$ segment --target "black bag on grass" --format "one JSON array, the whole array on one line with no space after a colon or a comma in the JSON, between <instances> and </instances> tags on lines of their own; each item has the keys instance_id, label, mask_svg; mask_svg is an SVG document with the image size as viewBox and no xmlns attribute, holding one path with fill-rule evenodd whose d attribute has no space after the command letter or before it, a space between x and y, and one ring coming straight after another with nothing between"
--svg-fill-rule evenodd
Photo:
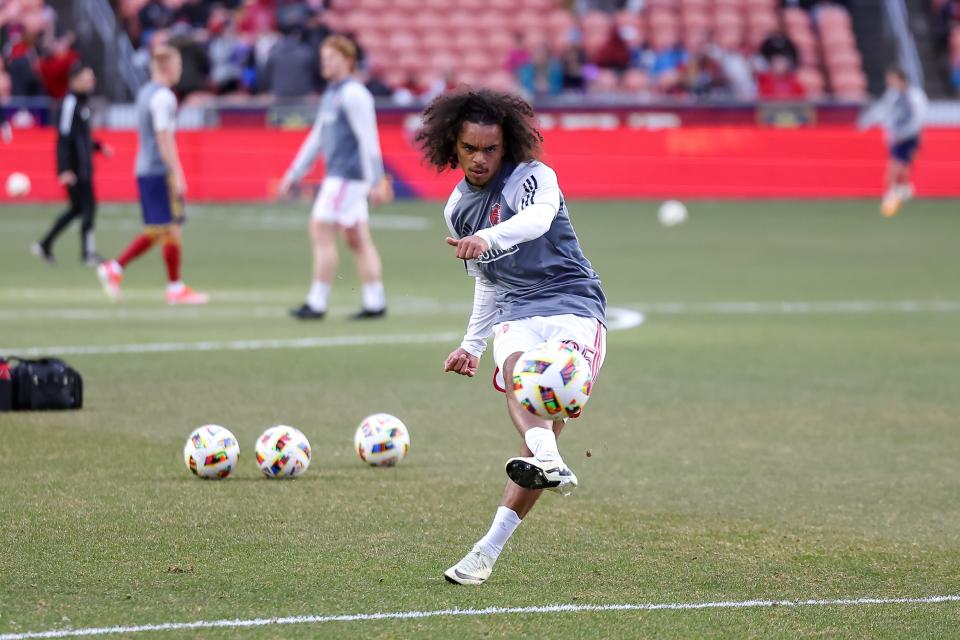
<instances>
[{"instance_id":1,"label":"black bag on grass","mask_svg":"<svg viewBox=\"0 0 960 640\"><path fill-rule=\"evenodd\" d=\"M82 378L79 373L60 359L49 358L30 360L11 356L10 360L16 360L18 365L9 370L12 384L12 410L60 410L81 408L83 403L83 387ZM3 392L0 388L0 411L3 407L2 400Z\"/></svg>"}]
</instances>

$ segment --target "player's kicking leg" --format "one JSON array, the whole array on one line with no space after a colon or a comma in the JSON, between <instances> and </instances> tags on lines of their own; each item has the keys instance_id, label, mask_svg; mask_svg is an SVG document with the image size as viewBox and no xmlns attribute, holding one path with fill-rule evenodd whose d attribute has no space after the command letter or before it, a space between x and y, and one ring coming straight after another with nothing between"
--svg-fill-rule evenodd
<instances>
[{"instance_id":1,"label":"player's kicking leg","mask_svg":"<svg viewBox=\"0 0 960 640\"><path fill-rule=\"evenodd\" d=\"M510 479L506 484L501 501L489 530L459 562L445 571L444 576L448 582L464 585L481 585L490 577L494 566L504 546L540 497L542 490L523 488ZM521 447L521 459L533 459L533 453L524 438ZM558 437L565 423L557 420L553 425L554 438Z\"/></svg>"}]
</instances>

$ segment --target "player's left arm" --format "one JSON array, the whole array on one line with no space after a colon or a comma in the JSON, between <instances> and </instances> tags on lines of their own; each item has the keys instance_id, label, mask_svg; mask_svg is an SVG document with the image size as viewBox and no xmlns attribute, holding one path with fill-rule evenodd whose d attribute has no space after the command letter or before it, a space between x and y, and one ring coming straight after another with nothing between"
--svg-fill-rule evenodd
<instances>
[{"instance_id":1,"label":"player's left arm","mask_svg":"<svg viewBox=\"0 0 960 640\"><path fill-rule=\"evenodd\" d=\"M392 190L386 176L380 147L374 100L372 95L357 83L350 83L345 87L343 97L343 107L349 124L358 142L358 152L364 181L371 187L370 197L374 205L382 204L392 199Z\"/></svg>"},{"instance_id":2,"label":"player's left arm","mask_svg":"<svg viewBox=\"0 0 960 640\"><path fill-rule=\"evenodd\" d=\"M549 230L560 208L561 197L556 174L552 169L542 164L537 164L529 174L520 181L520 186L512 196L510 204L517 213L509 219L501 223L477 232L476 236L484 240L492 250L504 250L519 244L540 238Z\"/></svg>"}]
</instances>

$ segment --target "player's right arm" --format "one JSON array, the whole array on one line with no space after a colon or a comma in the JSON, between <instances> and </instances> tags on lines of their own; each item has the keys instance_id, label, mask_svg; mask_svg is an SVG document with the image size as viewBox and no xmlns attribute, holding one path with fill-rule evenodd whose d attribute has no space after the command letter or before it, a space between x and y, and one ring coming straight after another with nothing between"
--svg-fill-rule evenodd
<instances>
[{"instance_id":1,"label":"player's right arm","mask_svg":"<svg viewBox=\"0 0 960 640\"><path fill-rule=\"evenodd\" d=\"M173 179L173 185L176 195L181 196L185 195L187 187L174 134L176 114L176 99L172 91L157 91L151 99L149 105L150 113L160 155L169 172Z\"/></svg>"},{"instance_id":2,"label":"player's right arm","mask_svg":"<svg viewBox=\"0 0 960 640\"><path fill-rule=\"evenodd\" d=\"M475 277L473 308L467 325L467 329L460 346L449 354L444 363L444 372L452 372L471 377L477 373L480 358L485 350L497 314L495 286L481 275L473 259L464 262L468 274ZM445 217L452 239L461 238L452 221L452 214L461 196L460 192L455 189L445 208Z\"/></svg>"},{"instance_id":3,"label":"player's right arm","mask_svg":"<svg viewBox=\"0 0 960 640\"><path fill-rule=\"evenodd\" d=\"M278 195L287 197L295 184L299 183L306 174L312 167L321 149L322 115L319 110L315 122L308 135L302 144L294 160L281 181Z\"/></svg>"},{"instance_id":4,"label":"player's right arm","mask_svg":"<svg viewBox=\"0 0 960 640\"><path fill-rule=\"evenodd\" d=\"M864 130L881 123L888 118L896 97L893 91L887 90L879 100L865 110L858 119L858 129Z\"/></svg>"}]
</instances>

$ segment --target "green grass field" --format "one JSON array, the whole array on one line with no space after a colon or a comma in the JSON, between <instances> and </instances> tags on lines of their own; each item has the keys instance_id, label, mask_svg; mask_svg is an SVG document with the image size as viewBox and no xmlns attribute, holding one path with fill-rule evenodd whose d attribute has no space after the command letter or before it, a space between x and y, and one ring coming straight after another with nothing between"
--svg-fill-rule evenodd
<instances>
[{"instance_id":1,"label":"green grass field","mask_svg":"<svg viewBox=\"0 0 960 640\"><path fill-rule=\"evenodd\" d=\"M4 207L0 212L0 353L61 353L86 376L86 407L80 412L0 414L0 634L206 620L552 605L705 603L713 601L908 598L960 594L960 218L956 201L918 201L893 220L881 220L874 201L690 203L691 219L676 229L657 225L654 203L574 202L570 210L586 251L604 280L611 308L645 312L644 326L610 332L607 362L583 419L565 431L560 447L582 483L575 497L546 495L504 550L491 581L479 588L453 587L440 575L486 531L504 482L503 463L519 446L500 397L489 385L490 355L476 380L441 374L443 357L460 342L473 287L443 241L446 231L438 203L393 204L374 222L384 260L390 317L360 325L346 318L359 304L357 281L347 255L325 321L308 325L286 318L309 284L306 206L194 206L185 244L185 280L213 296L207 308L169 308L162 303L163 269L156 251L128 269L123 302L107 302L92 271L78 265L76 231L61 238L56 267L45 266L26 250L57 212L55 207ZM137 634L146 637L252 638L395 637L957 637L960 602L544 613L319 622L279 627L193 629ZM268 481L254 468L253 441L264 428L277 423L295 424L310 438L315 455L309 472L293 482ZM180 453L188 432L207 421L226 425L240 438L242 453L237 473L223 482L198 481L185 470ZM411 457L395 469L366 468L352 452L352 431L363 416L382 410L402 417L412 432ZM98 239L102 253L116 254L139 227L133 207L103 206ZM116 345L158 344L166 351L117 354ZM291 348L295 339L313 339L309 347Z\"/></svg>"}]
</instances>

